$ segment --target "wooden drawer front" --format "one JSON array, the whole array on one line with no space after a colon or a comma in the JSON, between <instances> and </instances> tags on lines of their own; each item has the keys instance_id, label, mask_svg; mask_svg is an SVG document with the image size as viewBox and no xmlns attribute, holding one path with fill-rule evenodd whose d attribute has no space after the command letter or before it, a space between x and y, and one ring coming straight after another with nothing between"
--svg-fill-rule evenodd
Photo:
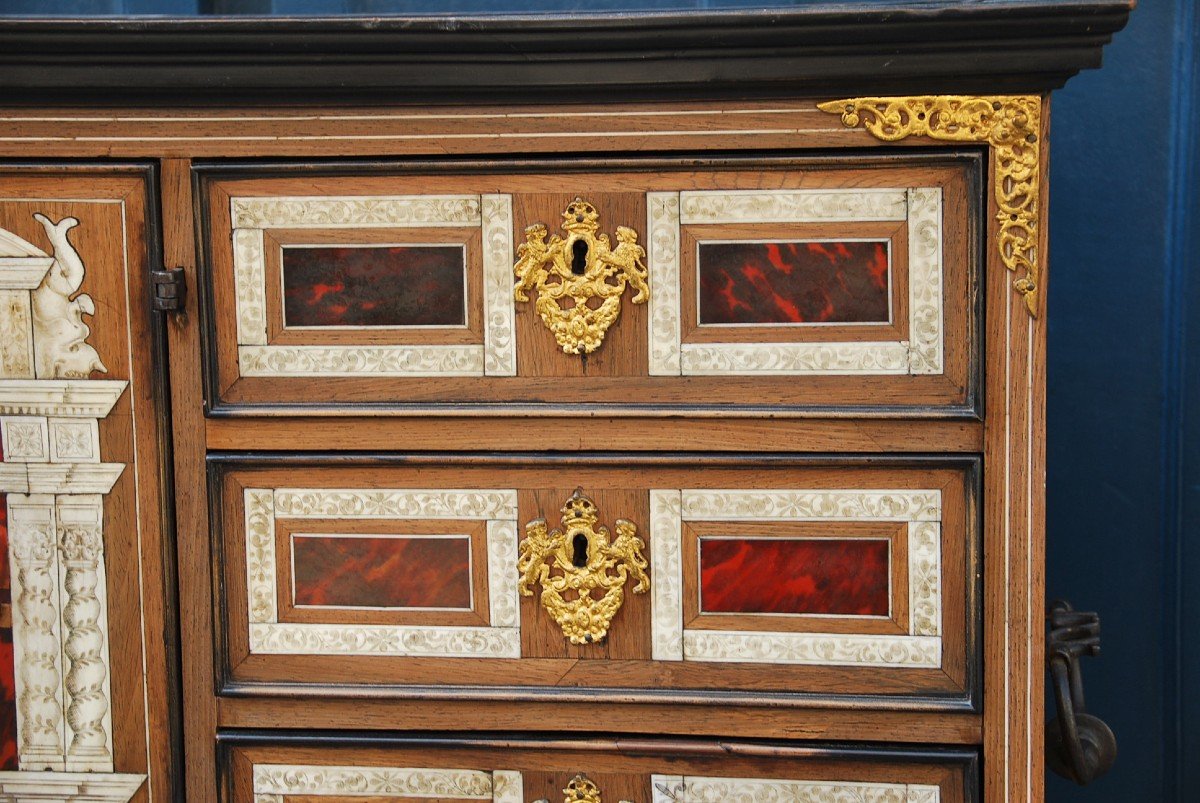
<instances>
[{"instance_id":1,"label":"wooden drawer front","mask_svg":"<svg viewBox=\"0 0 1200 803\"><path fill-rule=\"evenodd\" d=\"M968 460L886 465L768 464L731 460L694 465L638 457L601 465L576 461L436 461L286 465L214 458L213 475L220 517L225 664L231 689L247 684L422 685L634 687L650 698L663 689L927 696L962 705L971 697L976 607L974 585L976 464Z\"/></svg>"},{"instance_id":2,"label":"wooden drawer front","mask_svg":"<svg viewBox=\"0 0 1200 803\"><path fill-rule=\"evenodd\" d=\"M214 334L208 368L217 412L245 405L346 406L360 401L414 408L451 402L478 405L733 406L865 407L974 409L976 342L974 233L978 214L976 157L952 154L846 167L826 160L744 161L706 167L635 163L593 174L566 162L518 173L453 174L402 166L363 175L272 177L272 171L202 172L202 205L207 221L208 308Z\"/></svg>"},{"instance_id":3,"label":"wooden drawer front","mask_svg":"<svg viewBox=\"0 0 1200 803\"><path fill-rule=\"evenodd\" d=\"M226 800L251 803L381 803L385 801L494 801L501 803L757 803L761 801L803 801L807 803L961 803L975 799L975 758L967 752L906 753L725 743L637 741L636 746L609 742L471 741L343 747L328 743L243 744L231 736L222 747L222 769L226 777Z\"/></svg>"}]
</instances>

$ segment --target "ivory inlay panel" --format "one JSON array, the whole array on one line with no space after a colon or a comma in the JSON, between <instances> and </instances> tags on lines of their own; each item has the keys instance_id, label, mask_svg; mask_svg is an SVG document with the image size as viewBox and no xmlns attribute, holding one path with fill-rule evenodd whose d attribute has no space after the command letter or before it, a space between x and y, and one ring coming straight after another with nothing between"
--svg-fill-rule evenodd
<instances>
[{"instance_id":1,"label":"ivory inlay panel","mask_svg":"<svg viewBox=\"0 0 1200 803\"><path fill-rule=\"evenodd\" d=\"M320 197L231 198L235 314L239 375L249 377L511 376L516 374L515 309L510 277L513 258L511 197L507 195L450 195L442 196ZM263 232L270 229L339 228L358 229L401 227L480 227L483 237L483 343L474 345L425 344L421 345L285 345L268 343L266 258Z\"/></svg>"},{"instance_id":2,"label":"ivory inlay panel","mask_svg":"<svg viewBox=\"0 0 1200 803\"><path fill-rule=\"evenodd\" d=\"M346 797L351 796L453 800L482 800L497 803L524 803L522 776L519 772L498 770L493 772L461 769L406 768L351 766L254 764L252 785L256 803L272 803L284 796L300 795Z\"/></svg>"},{"instance_id":3,"label":"ivory inlay panel","mask_svg":"<svg viewBox=\"0 0 1200 803\"><path fill-rule=\"evenodd\" d=\"M249 642L251 654L316 654L520 658L519 599L517 588L517 494L509 490L363 489L246 488L243 493ZM288 518L393 519L472 519L486 521L487 567L474 566L472 570L487 572L490 626L459 626L385 625L345 623L323 624L280 622L278 608L279 558L276 554L275 521Z\"/></svg>"},{"instance_id":4,"label":"ivory inlay panel","mask_svg":"<svg viewBox=\"0 0 1200 803\"><path fill-rule=\"evenodd\" d=\"M653 803L799 803L938 803L940 799L940 788L933 785L852 781L819 781L652 775Z\"/></svg>"},{"instance_id":5,"label":"ivory inlay panel","mask_svg":"<svg viewBox=\"0 0 1200 803\"><path fill-rule=\"evenodd\" d=\"M683 490L651 490L651 554L656 580L652 596L652 648L654 660L895 667L940 667L942 662L941 521L941 492L936 490L742 490ZM907 635L890 635L686 629L683 619L683 596L686 585L682 572L683 524L688 521L769 522L791 521L814 522L899 522L907 524L907 538L910 621Z\"/></svg>"},{"instance_id":6,"label":"ivory inlay panel","mask_svg":"<svg viewBox=\"0 0 1200 803\"><path fill-rule=\"evenodd\" d=\"M692 191L648 194L649 255L653 286L648 331L652 346L649 373L656 376L685 375L767 375L941 374L944 369L944 300L942 258L942 190L938 188L889 189L740 191ZM907 221L908 241L909 330L906 338L894 341L685 343L682 338L680 296L681 225L811 223L831 221L862 222Z\"/></svg>"}]
</instances>

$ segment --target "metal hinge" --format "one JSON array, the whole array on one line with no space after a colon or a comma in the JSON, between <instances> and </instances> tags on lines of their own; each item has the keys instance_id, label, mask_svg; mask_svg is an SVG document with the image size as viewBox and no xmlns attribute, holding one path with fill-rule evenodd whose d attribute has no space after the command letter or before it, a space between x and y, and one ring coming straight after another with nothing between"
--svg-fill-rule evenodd
<instances>
[{"instance_id":1,"label":"metal hinge","mask_svg":"<svg viewBox=\"0 0 1200 803\"><path fill-rule=\"evenodd\" d=\"M183 268L176 267L151 271L152 303L152 309L156 311L169 312L179 311L183 308L185 293L185 281Z\"/></svg>"}]
</instances>

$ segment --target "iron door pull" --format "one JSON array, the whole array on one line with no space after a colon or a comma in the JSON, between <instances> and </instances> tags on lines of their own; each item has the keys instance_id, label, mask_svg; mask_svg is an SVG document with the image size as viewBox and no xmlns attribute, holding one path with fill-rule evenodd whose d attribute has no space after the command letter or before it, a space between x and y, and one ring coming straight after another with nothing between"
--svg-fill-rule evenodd
<instances>
[{"instance_id":1,"label":"iron door pull","mask_svg":"<svg viewBox=\"0 0 1200 803\"><path fill-rule=\"evenodd\" d=\"M1075 611L1069 603L1059 600L1051 604L1048 614L1050 631L1047 646L1047 661L1052 680L1058 717L1048 722L1046 736L1047 764L1053 772L1084 786L1107 772L1116 759L1117 746L1114 734L1104 721L1086 712L1082 678L1078 660L1083 655L1097 656L1100 651L1100 623L1098 613Z\"/></svg>"}]
</instances>

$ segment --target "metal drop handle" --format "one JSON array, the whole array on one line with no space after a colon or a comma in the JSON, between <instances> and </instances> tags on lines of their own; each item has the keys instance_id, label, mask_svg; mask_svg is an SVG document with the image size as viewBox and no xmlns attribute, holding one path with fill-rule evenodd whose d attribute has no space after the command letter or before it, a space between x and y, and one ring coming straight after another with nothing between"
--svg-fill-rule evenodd
<instances>
[{"instance_id":1,"label":"metal drop handle","mask_svg":"<svg viewBox=\"0 0 1200 803\"><path fill-rule=\"evenodd\" d=\"M1104 721L1086 712L1082 678L1078 660L1083 655L1097 656L1100 651L1100 623L1098 613L1075 611L1069 603L1061 600L1052 603L1047 615L1050 630L1047 645L1047 662L1053 685L1058 716L1048 723L1046 734L1047 765L1052 771L1081 785L1086 785L1106 773L1112 767L1117 755L1117 744L1113 732Z\"/></svg>"}]
</instances>

